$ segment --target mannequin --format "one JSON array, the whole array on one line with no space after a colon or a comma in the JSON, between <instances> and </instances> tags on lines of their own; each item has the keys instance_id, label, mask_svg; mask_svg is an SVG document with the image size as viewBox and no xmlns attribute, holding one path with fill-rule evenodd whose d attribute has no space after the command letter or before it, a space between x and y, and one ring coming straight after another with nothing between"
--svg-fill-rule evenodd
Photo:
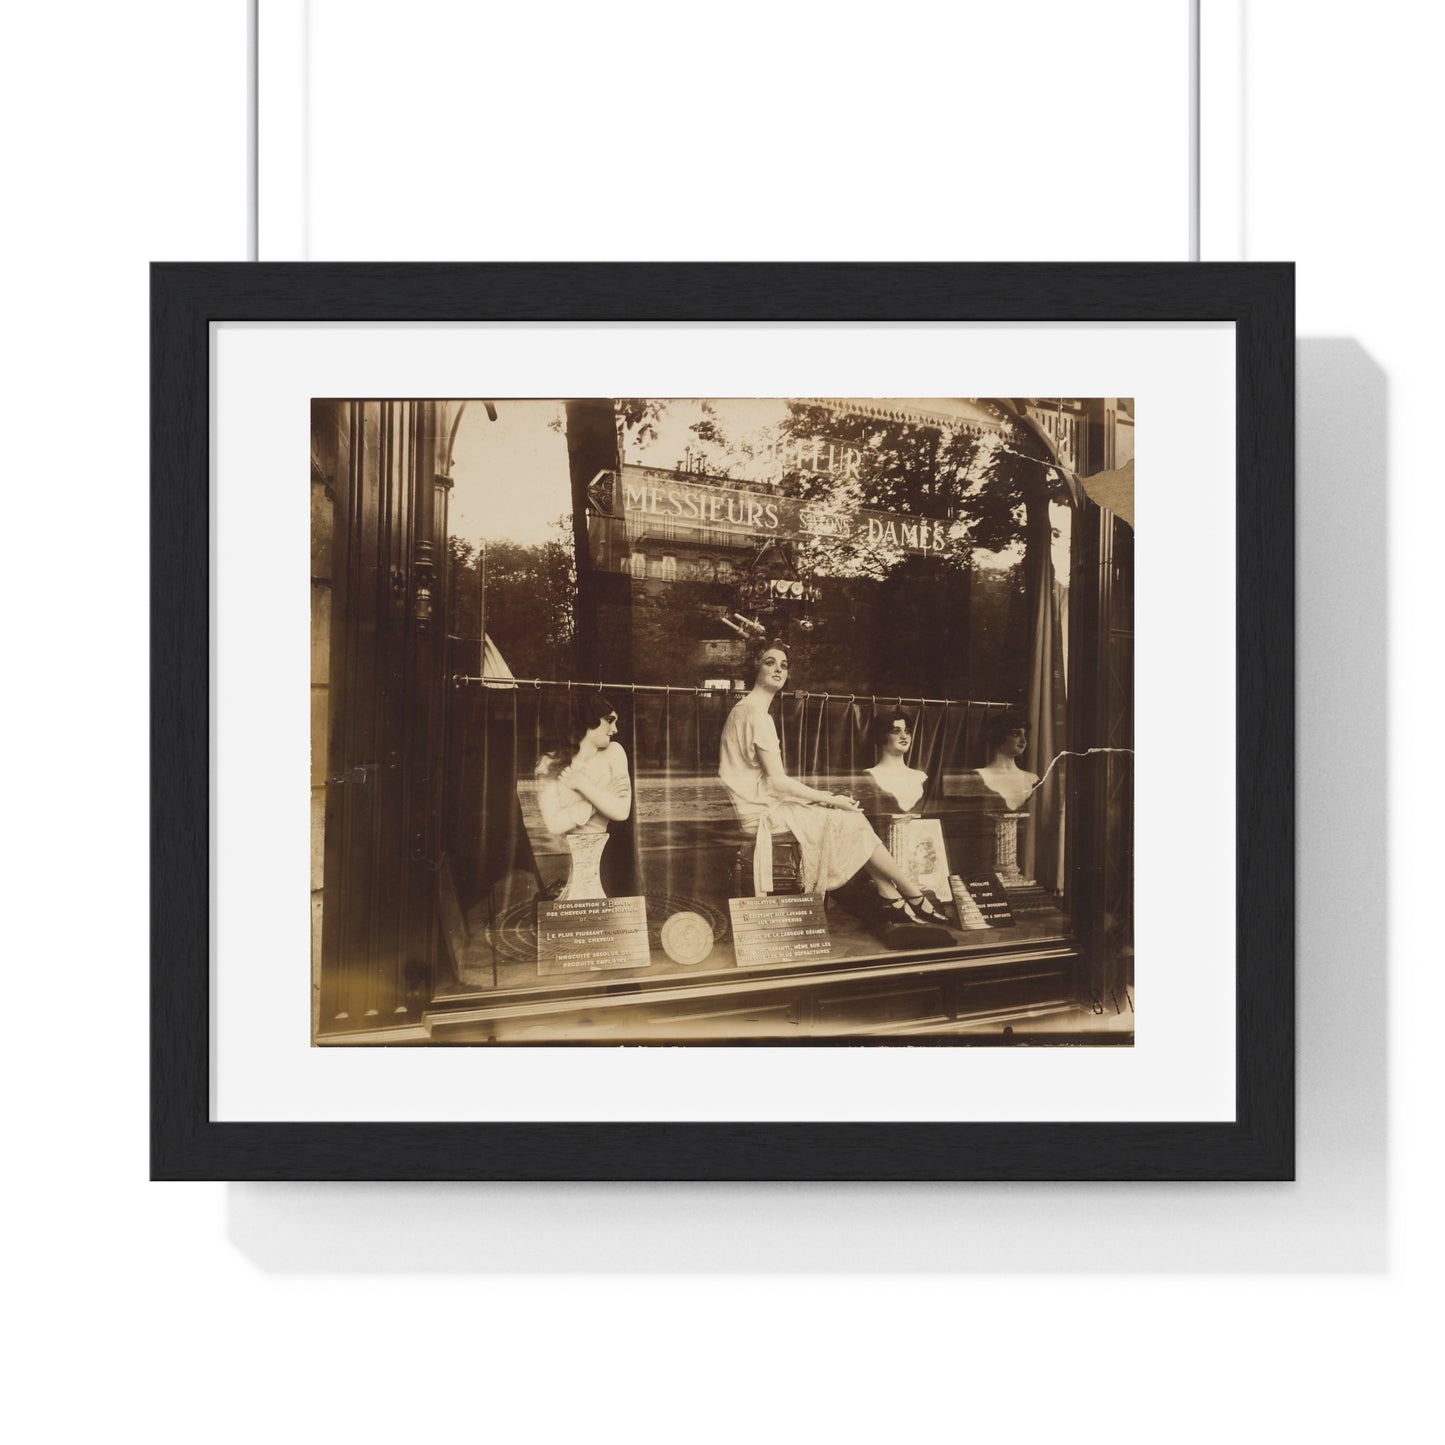
<instances>
[{"instance_id":1,"label":"mannequin","mask_svg":"<svg viewBox=\"0 0 1445 1445\"><path fill-rule=\"evenodd\" d=\"M990 790L1002 798L1010 811L1019 811L1026 805L1039 781L1037 774L1019 768L1017 760L1028 748L1028 729L1022 718L1012 712L991 717L985 726L984 735L990 759L988 764L976 770L978 776Z\"/></svg>"},{"instance_id":2,"label":"mannequin","mask_svg":"<svg viewBox=\"0 0 1445 1445\"><path fill-rule=\"evenodd\" d=\"M901 710L875 717L869 731L869 738L875 750L875 764L863 771L874 781L883 796L883 803L891 806L890 811L906 814L912 812L921 801L928 779L927 772L909 767L906 760L912 741L912 729L908 718Z\"/></svg>"},{"instance_id":3,"label":"mannequin","mask_svg":"<svg viewBox=\"0 0 1445 1445\"><path fill-rule=\"evenodd\" d=\"M989 719L984 733L991 762L977 770L977 775L988 790L1003 801L1006 810L995 818L994 872L1005 887L1033 886L1033 879L1024 876L1018 865L1018 827L1027 817L1026 808L1039 780L1038 774L1019 768L1017 760L1028 748L1028 731L1024 720L1016 714L1006 713Z\"/></svg>"},{"instance_id":4,"label":"mannequin","mask_svg":"<svg viewBox=\"0 0 1445 1445\"><path fill-rule=\"evenodd\" d=\"M884 926L913 925L937 934L938 945L951 942L943 916L883 846L854 799L842 794L822 792L788 776L783 769L779 739L769 708L790 677L787 650L779 643L769 643L755 650L753 689L733 709L724 726L720 746L719 776L727 787L744 829L752 833L765 818L773 831L788 830L797 839L803 862L803 881L806 892L836 888L864 869L878 894L878 922Z\"/></svg>"},{"instance_id":5,"label":"mannequin","mask_svg":"<svg viewBox=\"0 0 1445 1445\"><path fill-rule=\"evenodd\" d=\"M622 822L631 811L631 786L625 750L614 740L617 729L617 711L601 692L583 698L572 710L566 742L544 756L537 765L538 801L547 830L566 839L571 859L570 876L558 900L605 897L600 878L600 862L610 822Z\"/></svg>"}]
</instances>

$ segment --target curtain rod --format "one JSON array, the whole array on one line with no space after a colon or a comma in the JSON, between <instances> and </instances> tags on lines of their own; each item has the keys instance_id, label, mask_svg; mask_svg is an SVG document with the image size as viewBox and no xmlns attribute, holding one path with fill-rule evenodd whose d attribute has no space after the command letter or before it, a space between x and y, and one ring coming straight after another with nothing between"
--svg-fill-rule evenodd
<instances>
[{"instance_id":1,"label":"curtain rod","mask_svg":"<svg viewBox=\"0 0 1445 1445\"><path fill-rule=\"evenodd\" d=\"M552 679L522 678L454 674L451 680L454 688L478 683L485 687L504 690L519 690L524 687L565 688L569 690L692 694L706 696L727 693L741 696L747 689L691 687L684 686L578 682ZM834 694L797 690L791 696L800 699L845 700L851 703L866 701L873 704L948 706L1007 709L1015 705L1004 702L964 699L905 697L889 694Z\"/></svg>"}]
</instances>

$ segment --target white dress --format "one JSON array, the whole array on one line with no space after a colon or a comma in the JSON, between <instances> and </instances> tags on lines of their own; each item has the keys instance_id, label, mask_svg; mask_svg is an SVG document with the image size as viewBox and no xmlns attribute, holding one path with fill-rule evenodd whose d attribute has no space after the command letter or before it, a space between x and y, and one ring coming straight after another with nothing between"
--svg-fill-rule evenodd
<instances>
[{"instance_id":1,"label":"white dress","mask_svg":"<svg viewBox=\"0 0 1445 1445\"><path fill-rule=\"evenodd\" d=\"M776 796L767 778L759 754L770 752L780 756L780 742L771 715L750 694L734 707L724 725L720 744L719 777L726 786L744 831L753 834L764 819L772 833L787 830L797 839L802 859L802 885L805 892L825 891L843 884L860 870L880 843L863 814Z\"/></svg>"}]
</instances>

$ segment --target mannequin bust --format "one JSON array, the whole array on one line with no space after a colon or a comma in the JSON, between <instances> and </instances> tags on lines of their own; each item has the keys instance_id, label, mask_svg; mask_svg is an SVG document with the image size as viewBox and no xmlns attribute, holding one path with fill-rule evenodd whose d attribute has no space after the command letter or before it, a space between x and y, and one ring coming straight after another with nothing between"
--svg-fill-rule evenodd
<instances>
[{"instance_id":1,"label":"mannequin bust","mask_svg":"<svg viewBox=\"0 0 1445 1445\"><path fill-rule=\"evenodd\" d=\"M893 811L904 814L913 811L921 801L928 779L927 772L909 767L906 760L912 741L911 722L903 712L897 711L877 716L870 727L869 737L875 751L875 764L864 771L874 782L884 796L883 802L895 804Z\"/></svg>"},{"instance_id":2,"label":"mannequin bust","mask_svg":"<svg viewBox=\"0 0 1445 1445\"><path fill-rule=\"evenodd\" d=\"M600 858L607 841L608 822L625 820L631 811L631 787L625 751L615 740L618 712L601 692L582 699L571 709L566 737L557 748L542 757L537 766L538 801L547 830L565 839L571 859L569 878L559 900L605 897L600 880Z\"/></svg>"},{"instance_id":3,"label":"mannequin bust","mask_svg":"<svg viewBox=\"0 0 1445 1445\"><path fill-rule=\"evenodd\" d=\"M985 726L984 735L990 759L988 764L976 770L978 776L990 790L1002 798L1010 811L1019 811L1026 805L1039 781L1038 774L1019 768L1017 760L1028 748L1028 728L1023 719L1015 713L1005 713L990 718Z\"/></svg>"}]
</instances>

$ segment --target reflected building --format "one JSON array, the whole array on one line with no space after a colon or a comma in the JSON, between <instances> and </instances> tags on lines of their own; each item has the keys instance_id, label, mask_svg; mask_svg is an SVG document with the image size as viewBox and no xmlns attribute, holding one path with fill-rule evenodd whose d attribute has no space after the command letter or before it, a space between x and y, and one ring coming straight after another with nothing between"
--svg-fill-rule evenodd
<instances>
[{"instance_id":1,"label":"reflected building","mask_svg":"<svg viewBox=\"0 0 1445 1445\"><path fill-rule=\"evenodd\" d=\"M664 1002L680 968L656 943L627 1009L617 1007L615 968L605 1011L624 1038L653 1042L693 1036L684 1018L710 1017L748 1037L809 1038L875 1028L848 971L878 949L828 902L838 968L805 985L782 978L752 1022L730 982L729 893L740 842L716 795L717 736L754 639L785 637L797 680L777 706L789 771L844 786L871 760L864 743L874 710L903 702L914 714L933 789L923 802L959 869L975 873L992 859L994 823L974 837L958 819L959 782L979 763L984 718L1004 707L1028 716L1031 770L1045 775L991 906L1017 915L1009 948L1027 947L1027 967L1000 959L979 972L977 952L1002 946L990 929L969 932L957 970L878 1006L897 1035L951 1029L975 1015L1060 1009L1128 975L1132 929L1132 531L1087 498L1087 478L1132 467L1134 415L1128 399L796 399L779 404L776 436L741 463L710 438L661 459L628 435L620 404L606 398L556 403L555 491L569 498L546 604L522 564L500 576L504 537L449 570L453 451L462 414L506 416L509 402L321 401L313 413L313 886L317 1040L366 1040L394 1028L419 1041L484 1042L581 1038L606 1001L579 977L571 1014L537 997L536 900L554 890L558 860L534 834L529 784L575 689L605 685L634 768L637 808L606 850L620 877L605 898L642 898L652 934L677 917L716 939L710 970L689 985L692 1014ZM1119 748L1097 768L1047 767L1063 752ZM542 650L507 633L567 630L567 649ZM542 657L575 657L569 676L548 675ZM499 471L486 485L523 490Z\"/></svg>"}]
</instances>

